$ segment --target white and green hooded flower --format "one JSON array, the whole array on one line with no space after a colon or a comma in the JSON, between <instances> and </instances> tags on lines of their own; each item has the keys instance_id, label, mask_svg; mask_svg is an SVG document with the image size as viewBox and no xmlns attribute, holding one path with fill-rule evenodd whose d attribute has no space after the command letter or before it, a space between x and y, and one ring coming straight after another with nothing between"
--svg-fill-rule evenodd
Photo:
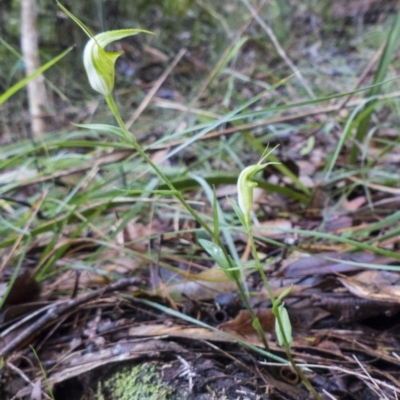
<instances>
[{"instance_id":1,"label":"white and green hooded flower","mask_svg":"<svg viewBox=\"0 0 400 400\"><path fill-rule=\"evenodd\" d=\"M274 149L270 152L265 151L258 163L254 165L249 166L243 169L239 176L237 183L238 197L238 204L244 216L244 223L246 228L250 228L251 224L251 214L253 206L253 189L258 185L254 180L257 173L263 170L267 165L272 164L277 164L276 162L272 162L262 163Z\"/></svg>"},{"instance_id":2,"label":"white and green hooded flower","mask_svg":"<svg viewBox=\"0 0 400 400\"><path fill-rule=\"evenodd\" d=\"M86 45L84 50L83 59L85 68L90 84L94 90L105 96L110 96L114 87L115 75L115 63L117 59L124 52L109 52L103 49L109 44L126 37L135 35L139 33L152 33L148 31L139 29L128 29L109 31L93 36L88 28L84 24L57 1L60 8L72 19L80 26L90 39Z\"/></svg>"},{"instance_id":3,"label":"white and green hooded flower","mask_svg":"<svg viewBox=\"0 0 400 400\"><path fill-rule=\"evenodd\" d=\"M85 47L83 55L83 60L85 68L91 87L96 91L105 96L109 96L114 88L115 74L115 63L117 59L124 52L109 52L103 49L105 46L113 42L129 36L137 34L139 31L135 29L123 29L125 30L108 31L97 35L91 38Z\"/></svg>"}]
</instances>

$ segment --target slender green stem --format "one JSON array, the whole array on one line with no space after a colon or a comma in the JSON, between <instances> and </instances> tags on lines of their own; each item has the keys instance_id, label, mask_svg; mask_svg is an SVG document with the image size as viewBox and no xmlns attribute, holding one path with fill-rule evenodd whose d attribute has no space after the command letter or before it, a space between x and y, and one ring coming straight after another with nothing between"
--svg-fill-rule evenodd
<instances>
[{"instance_id":1,"label":"slender green stem","mask_svg":"<svg viewBox=\"0 0 400 400\"><path fill-rule=\"evenodd\" d=\"M248 297L241 283L242 282L236 281L236 284L238 288L239 294L248 312L253 323L253 326L260 338L264 346L267 351L270 351L269 346L267 340L265 336L265 333L261 325L259 320L250 304Z\"/></svg>"},{"instance_id":2,"label":"slender green stem","mask_svg":"<svg viewBox=\"0 0 400 400\"><path fill-rule=\"evenodd\" d=\"M302 369L297 366L293 357L291 353L290 346L289 342L286 336L284 327L280 312L278 311L275 315L278 324L283 338L283 346L285 350L286 355L292 366L302 381L304 385L310 392L316 400L322 400L322 398L315 389L307 377L302 370ZM261 264L256 247L253 234L251 225L249 225L245 228L247 228L248 238L250 242L253 257L255 261L257 271L259 272L272 304L276 303L276 298L266 276Z\"/></svg>"},{"instance_id":3,"label":"slender green stem","mask_svg":"<svg viewBox=\"0 0 400 400\"><path fill-rule=\"evenodd\" d=\"M286 355L296 373L297 373L304 385L306 387L316 400L323 400L323 399L312 385L311 383L303 371L296 363L291 353L290 346L284 346L284 347Z\"/></svg>"},{"instance_id":4,"label":"slender green stem","mask_svg":"<svg viewBox=\"0 0 400 400\"><path fill-rule=\"evenodd\" d=\"M256 247L252 230L251 225L247 227L247 232L251 247L253 257L255 261L256 268L260 275L262 279L264 285L266 289L272 303L276 300L271 287L266 276L261 264Z\"/></svg>"},{"instance_id":5,"label":"slender green stem","mask_svg":"<svg viewBox=\"0 0 400 400\"><path fill-rule=\"evenodd\" d=\"M128 131L122 119L112 95L110 95L105 97L108 105L123 133L125 141L132 146L148 165L150 165L155 172L165 183L189 213L204 230L212 236L214 236L212 230L199 216L196 212L186 201L183 196L175 187L165 174L157 166L144 151L137 141L134 135ZM236 284L238 288L239 294L252 320L254 329L256 330L266 350L270 349L263 329L257 316L252 308L245 290L242 283L237 280ZM318 394L312 386L305 375L299 369L295 364L293 358L290 353L290 346L284 334L282 321L278 312L276 317L283 333L285 344L285 348L289 360L294 368L297 372L307 388L312 392L315 398L319 400ZM252 248L253 257L255 258L257 267L272 302L274 302L275 298L266 276L263 270L257 253L251 226L248 229L249 238ZM234 267L224 245L222 243L218 237L215 239L218 245L223 251L226 258L232 268Z\"/></svg>"},{"instance_id":6,"label":"slender green stem","mask_svg":"<svg viewBox=\"0 0 400 400\"><path fill-rule=\"evenodd\" d=\"M128 131L121 117L112 95L110 95L105 97L108 105L123 133L125 139L138 153L152 168L159 177L161 179L162 179L169 188L171 190L177 193L176 196L177 198L190 214L199 224L205 230L212 236L213 232L211 228L201 219L195 211L186 201L183 196L179 193L171 182L168 178L151 159L143 150L137 141L133 134Z\"/></svg>"},{"instance_id":7,"label":"slender green stem","mask_svg":"<svg viewBox=\"0 0 400 400\"><path fill-rule=\"evenodd\" d=\"M122 119L113 97L110 95L105 97L107 103L123 133L125 141L131 145L138 153L152 168L159 177L159 178L163 180L170 190L175 192L175 196L203 229L212 236L214 236L211 228L200 218L196 212L186 201L183 196L174 186L168 178L158 167L143 150L132 133L128 131ZM240 282L236 282L240 296L245 305L245 306L248 311L253 322L254 327L261 339L266 350L270 350L263 330L259 321L250 304L243 287ZM217 243L224 253L227 260L232 268L235 266L231 264L231 260L227 253L225 247L222 243L219 238L216 238Z\"/></svg>"},{"instance_id":8,"label":"slender green stem","mask_svg":"<svg viewBox=\"0 0 400 400\"><path fill-rule=\"evenodd\" d=\"M143 150L134 136L127 129L111 94L105 97L108 105L123 133L125 141L131 145L146 162L165 183L171 191L175 192L176 197L200 226L213 237L213 231L199 216L196 212L186 201L182 195L174 186L168 178L158 167ZM250 304L248 297L241 282L237 281L236 284L238 288L240 296L253 322L253 326L256 330L266 350L270 350L267 342L264 331L259 320ZM278 312L276 316L284 339L284 346L287 356L293 367L300 377L304 384L317 400L322 399L312 386L310 382L303 372L295 363L290 351L290 346L285 335L281 318ZM256 248L251 226L248 226L247 229L253 256L255 260L257 269L261 276L263 283L266 288L272 303L276 300L271 287L261 265ZM230 259L225 248L219 238L216 238L217 243L224 253L227 260L232 267Z\"/></svg>"}]
</instances>

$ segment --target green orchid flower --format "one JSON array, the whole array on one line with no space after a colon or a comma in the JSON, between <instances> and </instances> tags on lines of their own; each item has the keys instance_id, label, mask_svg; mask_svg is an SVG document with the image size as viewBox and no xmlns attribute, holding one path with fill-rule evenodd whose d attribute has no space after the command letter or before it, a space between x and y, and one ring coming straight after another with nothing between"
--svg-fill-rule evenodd
<instances>
[{"instance_id":1,"label":"green orchid flower","mask_svg":"<svg viewBox=\"0 0 400 400\"><path fill-rule=\"evenodd\" d=\"M91 86L94 90L105 96L109 96L113 92L115 77L115 63L117 59L124 52L109 52L103 49L105 46L113 42L129 36L135 35L140 32L140 30L132 29L126 29L122 30L109 31L98 34L90 39L86 45L84 50L83 57L84 66Z\"/></svg>"},{"instance_id":2,"label":"green orchid flower","mask_svg":"<svg viewBox=\"0 0 400 400\"><path fill-rule=\"evenodd\" d=\"M104 32L94 36L86 26L76 17L72 14L61 4L57 1L58 6L74 21L77 23L90 39L84 48L83 60L85 68L91 87L96 91L106 97L110 96L114 87L115 75L115 63L117 59L124 52L109 52L103 49L109 44L126 37L135 35L139 33L153 33L148 31L139 29L127 29L110 31Z\"/></svg>"},{"instance_id":3,"label":"green orchid flower","mask_svg":"<svg viewBox=\"0 0 400 400\"><path fill-rule=\"evenodd\" d=\"M251 215L253 204L253 190L258 184L253 180L256 174L261 171L267 166L271 164L277 164L279 163L272 162L262 163L275 148L269 152L265 151L258 163L247 167L240 173L237 184L238 196L238 204L244 216L244 222L246 228L250 228L251 224Z\"/></svg>"}]
</instances>

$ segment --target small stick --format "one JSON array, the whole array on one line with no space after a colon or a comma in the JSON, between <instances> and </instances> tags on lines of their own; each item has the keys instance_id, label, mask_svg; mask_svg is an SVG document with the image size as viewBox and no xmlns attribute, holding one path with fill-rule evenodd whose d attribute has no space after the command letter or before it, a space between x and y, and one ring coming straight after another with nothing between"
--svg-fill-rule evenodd
<instances>
[{"instance_id":1,"label":"small stick","mask_svg":"<svg viewBox=\"0 0 400 400\"><path fill-rule=\"evenodd\" d=\"M142 102L136 110L130 120L126 122L126 127L129 131L129 129L138 118L148 105L165 80L169 75L185 54L187 50L185 49L181 49L170 65L158 79L152 88L145 97Z\"/></svg>"},{"instance_id":2,"label":"small stick","mask_svg":"<svg viewBox=\"0 0 400 400\"><path fill-rule=\"evenodd\" d=\"M386 41L383 41L383 42L379 48L371 59L362 73L353 89L354 90L358 89L364 81L370 72L373 67L379 59L386 45ZM338 111L340 111L347 103L351 98L354 95L350 94L339 101L338 102Z\"/></svg>"},{"instance_id":3,"label":"small stick","mask_svg":"<svg viewBox=\"0 0 400 400\"><path fill-rule=\"evenodd\" d=\"M279 42L270 26L266 24L264 20L260 17L256 11L247 0L241 0L244 5L248 8L251 13L253 17L264 30L267 34L275 47L278 53L285 62L297 77L305 89L312 99L315 99L316 97L312 90L302 75L299 69L298 69L287 55L282 47Z\"/></svg>"},{"instance_id":4,"label":"small stick","mask_svg":"<svg viewBox=\"0 0 400 400\"><path fill-rule=\"evenodd\" d=\"M199 138L199 140L207 140L222 136L227 136L241 131L245 131L267 125L296 120L297 119L301 119L318 114L322 114L336 112L339 110L340 104L335 104L320 108L314 108L301 113L281 116L263 120L258 122L245 124L234 127L232 127L222 130L213 131ZM188 139L182 139L170 142L166 145L159 145L153 146L148 150L153 151L172 147L177 146L185 142ZM400 90L386 95L381 95L376 98L380 99L384 99L400 97ZM366 99L360 99L358 100L354 100L344 105L347 107L355 107Z\"/></svg>"},{"instance_id":5,"label":"small stick","mask_svg":"<svg viewBox=\"0 0 400 400\"><path fill-rule=\"evenodd\" d=\"M253 21L254 15L242 26L239 33L229 44L223 53L219 60L203 83L199 91L193 100L191 101L190 106L194 106L210 84L213 80L218 72L220 68L223 64L226 58L237 42L241 36L247 29ZM260 11L267 1L268 0L263 0L257 10L254 10L256 16Z\"/></svg>"},{"instance_id":6,"label":"small stick","mask_svg":"<svg viewBox=\"0 0 400 400\"><path fill-rule=\"evenodd\" d=\"M77 298L70 300L59 302L49 308L45 314L34 322L26 329L15 336L10 342L0 349L0 357L4 357L17 348L28 339L31 339L40 333L40 332L45 326L66 313L71 311L75 308L104 294L122 289L128 286L137 285L142 281L138 278L129 278L125 279L122 279L107 286L93 291L92 292Z\"/></svg>"}]
</instances>

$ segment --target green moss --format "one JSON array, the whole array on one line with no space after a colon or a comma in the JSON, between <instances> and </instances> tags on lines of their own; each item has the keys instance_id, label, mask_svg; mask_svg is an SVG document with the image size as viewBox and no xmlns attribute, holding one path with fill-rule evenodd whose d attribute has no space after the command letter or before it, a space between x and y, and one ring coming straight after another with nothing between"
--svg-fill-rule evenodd
<instances>
[{"instance_id":1,"label":"green moss","mask_svg":"<svg viewBox=\"0 0 400 400\"><path fill-rule=\"evenodd\" d=\"M162 382L160 375L156 370L155 367L149 364L143 364L130 368L126 367L116 372L112 377L101 383L99 383L97 397L99 399L104 399L104 393L106 392L110 394L110 399L117 400L140 400L144 399L149 400L167 400L169 395L174 391Z\"/></svg>"}]
</instances>

